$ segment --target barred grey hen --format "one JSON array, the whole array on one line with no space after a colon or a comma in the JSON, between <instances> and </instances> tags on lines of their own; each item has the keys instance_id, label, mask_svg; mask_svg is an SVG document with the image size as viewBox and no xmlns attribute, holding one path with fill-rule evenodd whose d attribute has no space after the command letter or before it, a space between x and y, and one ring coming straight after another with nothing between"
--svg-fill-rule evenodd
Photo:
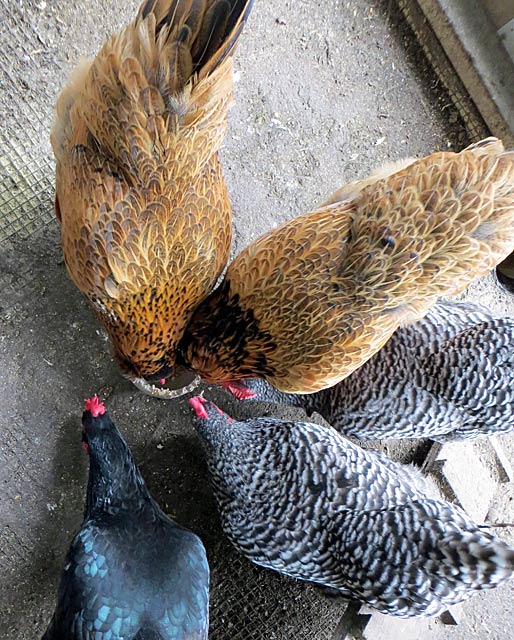
<instances>
[{"instance_id":1,"label":"barred grey hen","mask_svg":"<svg viewBox=\"0 0 514 640\"><path fill-rule=\"evenodd\" d=\"M195 425L203 444L224 531L235 547L254 563L295 578L316 582L358 599L383 612L400 617L432 616L467 598L476 590L492 588L512 577L514 570L514 549L478 527L457 507L438 499L430 498L424 480L414 469L397 464L378 454L363 450L330 428L313 424L262 418L241 422L234 421L211 402L201 396L189 400L196 413Z\"/></svg>"},{"instance_id":2,"label":"barred grey hen","mask_svg":"<svg viewBox=\"0 0 514 640\"><path fill-rule=\"evenodd\" d=\"M334 387L312 394L289 394L278 391L262 379L250 379L234 384L223 385L240 399L252 399L304 407L309 415L316 411L341 433L361 439L399 438L431 438L439 441L469 439L484 435L505 433L514 429L514 318L494 319L488 310L477 305L441 302L430 310L424 318L416 323L399 329L378 353L353 374Z\"/></svg>"}]
</instances>

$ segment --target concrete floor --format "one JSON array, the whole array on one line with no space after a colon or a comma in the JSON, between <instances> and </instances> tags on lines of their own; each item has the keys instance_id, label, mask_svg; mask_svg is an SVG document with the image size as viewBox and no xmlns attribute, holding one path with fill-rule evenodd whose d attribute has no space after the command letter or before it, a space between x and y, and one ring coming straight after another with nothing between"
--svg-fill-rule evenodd
<instances>
[{"instance_id":1,"label":"concrete floor","mask_svg":"<svg viewBox=\"0 0 514 640\"><path fill-rule=\"evenodd\" d=\"M108 343L85 303L68 278L62 262L56 224L41 224L51 217L51 190L45 186L37 207L23 204L32 224L29 237L15 236L0 243L0 384L3 410L0 415L0 502L0 635L6 640L37 638L42 633L53 610L55 590L69 540L81 521L87 464L81 452L79 423L84 397L96 392L107 399L107 406L126 436L151 490L166 511L204 537L212 567L212 638L223 640L282 639L331 640L343 609L316 589L253 567L237 555L222 537L186 400L167 403L142 396L122 378L110 357ZM436 149L461 148L468 142L457 115L424 61L391 1L356 0L319 3L314 0L257 0L237 54L236 104L231 115L223 162L234 205L234 251L238 251L263 231L296 214L309 210L344 182L364 175L383 160L424 155ZM25 37L25 55L13 45L8 70L1 81L2 159L8 158L12 143L17 149L20 176L25 162L36 162L50 180L48 132L54 98L79 57L96 53L106 36L134 16L138 2L109 0L84 1L0 0L0 15L9 26L5 52L15 37ZM503 591L510 601L490 593L472 602L483 602L483 617L462 637L508 639L512 634L491 636L484 626L494 607L504 607L502 622L511 614L512 591ZM514 314L514 305L487 281L474 287L471 295L490 302L497 311ZM234 404L221 390L207 390L223 407L241 417L259 410ZM430 638L458 636L433 622ZM33 129L32 143L18 144L27 128ZM0 163L2 183L6 184L5 162ZM9 190L17 177L9 174Z\"/></svg>"}]
</instances>

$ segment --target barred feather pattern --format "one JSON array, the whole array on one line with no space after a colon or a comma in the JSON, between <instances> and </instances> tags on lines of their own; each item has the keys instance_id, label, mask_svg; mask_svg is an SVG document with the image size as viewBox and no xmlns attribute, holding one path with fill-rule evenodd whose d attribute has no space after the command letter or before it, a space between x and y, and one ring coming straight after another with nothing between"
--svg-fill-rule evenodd
<instances>
[{"instance_id":1,"label":"barred feather pattern","mask_svg":"<svg viewBox=\"0 0 514 640\"><path fill-rule=\"evenodd\" d=\"M511 578L514 572L514 549L478 527L462 510L447 502L429 496L418 475L411 468L402 466L353 444L333 429L303 422L287 422L263 418L241 422L231 421L211 403L203 400L207 418L196 417L196 427L203 444L224 530L234 546L252 562L294 578L311 581L336 589L385 613L400 617L433 616L466 599L475 591L492 588Z\"/></svg>"},{"instance_id":2,"label":"barred feather pattern","mask_svg":"<svg viewBox=\"0 0 514 640\"><path fill-rule=\"evenodd\" d=\"M514 318L494 319L486 308L468 303L439 302L422 320L397 330L383 348L357 371L334 387L312 394L288 394L279 391L262 379L247 379L243 385L254 393L257 400L302 407L310 414L316 411L341 433L361 439L410 438L430 438L441 442L504 433L514 430L514 347Z\"/></svg>"}]
</instances>

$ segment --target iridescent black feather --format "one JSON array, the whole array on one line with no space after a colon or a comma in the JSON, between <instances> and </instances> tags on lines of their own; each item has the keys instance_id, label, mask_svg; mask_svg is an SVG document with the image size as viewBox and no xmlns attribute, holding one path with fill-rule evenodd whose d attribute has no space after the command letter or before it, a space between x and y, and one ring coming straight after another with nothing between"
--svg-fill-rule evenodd
<instances>
[{"instance_id":1,"label":"iridescent black feather","mask_svg":"<svg viewBox=\"0 0 514 640\"><path fill-rule=\"evenodd\" d=\"M205 640L208 633L208 609L209 569L203 544L196 535L178 525L163 513L148 491L125 441L107 414L94 418L88 410L83 417L83 440L89 452L90 466L85 515L81 528L74 538L67 555L59 589L55 614L42 640L171 640L178 637L190 640Z\"/></svg>"}]
</instances>

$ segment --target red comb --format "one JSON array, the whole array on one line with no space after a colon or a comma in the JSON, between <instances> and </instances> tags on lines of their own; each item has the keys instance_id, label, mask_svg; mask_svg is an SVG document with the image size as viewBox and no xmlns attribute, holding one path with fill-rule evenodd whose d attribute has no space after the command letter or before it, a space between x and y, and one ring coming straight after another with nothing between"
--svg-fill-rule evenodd
<instances>
[{"instance_id":1,"label":"red comb","mask_svg":"<svg viewBox=\"0 0 514 640\"><path fill-rule=\"evenodd\" d=\"M105 407L103 403L99 401L98 396L95 395L93 398L85 400L85 411L89 411L93 417L97 417L103 415L105 412Z\"/></svg>"},{"instance_id":2,"label":"red comb","mask_svg":"<svg viewBox=\"0 0 514 640\"><path fill-rule=\"evenodd\" d=\"M192 406L195 411L197 418L208 419L208 414L205 408L206 400L200 396L189 398L188 402Z\"/></svg>"}]
</instances>

